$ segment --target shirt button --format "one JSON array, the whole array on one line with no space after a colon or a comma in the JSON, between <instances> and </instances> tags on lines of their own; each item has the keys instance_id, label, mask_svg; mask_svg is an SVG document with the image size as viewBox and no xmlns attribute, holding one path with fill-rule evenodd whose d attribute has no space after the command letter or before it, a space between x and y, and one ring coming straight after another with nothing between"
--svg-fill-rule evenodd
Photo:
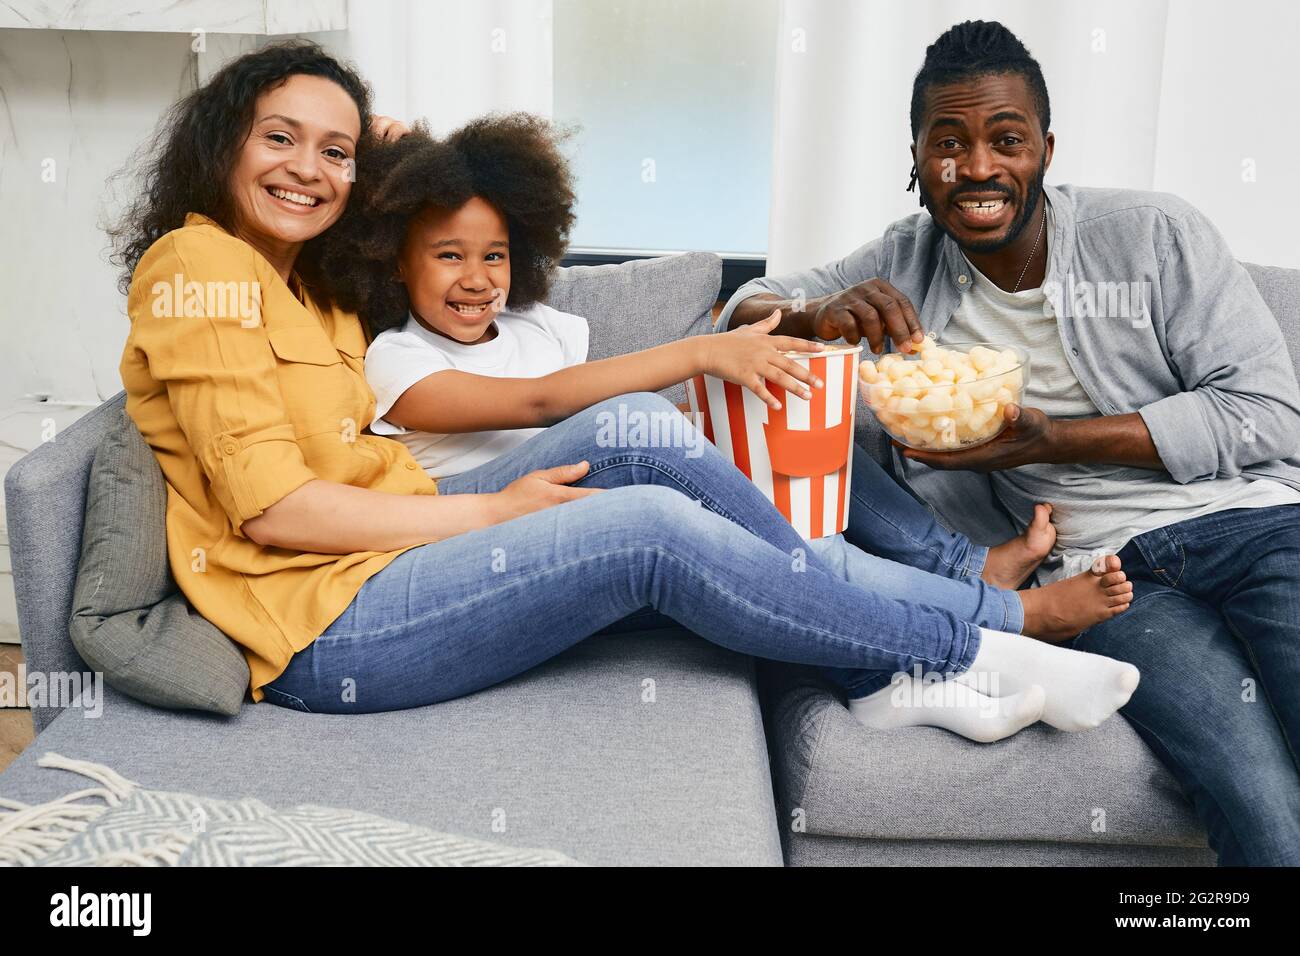
<instances>
[{"instance_id":1,"label":"shirt button","mask_svg":"<svg viewBox=\"0 0 1300 956\"><path fill-rule=\"evenodd\" d=\"M237 450L236 444L232 441L226 441L223 446L223 450L226 454L231 455L235 454Z\"/></svg>"},{"instance_id":2,"label":"shirt button","mask_svg":"<svg viewBox=\"0 0 1300 956\"><path fill-rule=\"evenodd\" d=\"M417 463L408 461L405 466L409 470L414 470L418 467Z\"/></svg>"},{"instance_id":3,"label":"shirt button","mask_svg":"<svg viewBox=\"0 0 1300 956\"><path fill-rule=\"evenodd\" d=\"M1072 349L1072 354L1077 357L1079 355L1079 351L1076 347Z\"/></svg>"},{"instance_id":4,"label":"shirt button","mask_svg":"<svg viewBox=\"0 0 1300 956\"><path fill-rule=\"evenodd\" d=\"M963 274L958 276L958 280L959 284L966 284L969 280L967 275Z\"/></svg>"}]
</instances>

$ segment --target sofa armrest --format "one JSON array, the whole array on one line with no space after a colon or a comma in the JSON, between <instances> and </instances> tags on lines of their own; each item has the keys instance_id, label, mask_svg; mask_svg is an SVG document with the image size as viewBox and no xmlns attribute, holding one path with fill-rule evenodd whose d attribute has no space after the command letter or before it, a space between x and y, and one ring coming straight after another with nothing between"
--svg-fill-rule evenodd
<instances>
[{"instance_id":1,"label":"sofa armrest","mask_svg":"<svg viewBox=\"0 0 1300 956\"><path fill-rule=\"evenodd\" d=\"M5 475L5 500L18 623L27 674L40 673L52 680L61 675L90 670L73 647L68 630L73 591L81 545L87 487L94 454L104 433L124 415L125 394L124 390L86 414L61 433L21 458ZM46 703L31 708L35 730L39 734L64 708Z\"/></svg>"}]
</instances>

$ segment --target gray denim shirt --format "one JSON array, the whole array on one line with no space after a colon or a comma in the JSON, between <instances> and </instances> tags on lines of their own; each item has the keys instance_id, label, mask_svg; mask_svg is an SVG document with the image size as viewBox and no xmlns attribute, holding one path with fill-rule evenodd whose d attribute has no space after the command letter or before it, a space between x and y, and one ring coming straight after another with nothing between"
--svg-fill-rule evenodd
<instances>
[{"instance_id":1,"label":"gray denim shirt","mask_svg":"<svg viewBox=\"0 0 1300 956\"><path fill-rule=\"evenodd\" d=\"M1092 402L1106 415L1140 413L1168 472L1179 483L1236 475L1271 478L1300 490L1300 387L1279 326L1248 275L1209 220L1188 203L1171 194L1115 189L1044 185L1057 220L1044 285L1070 366ZM773 293L784 298L812 298L839 291L870 278L884 278L907 296L917 309L923 329L940 335L972 282L967 263L955 242L939 230L928 213L921 212L889 225L883 236L826 266L780 277L764 277L745 284L728 301L715 328L725 332L737 303L756 294ZM939 470L902 457L892 450L894 478L925 502L945 525L984 545L1000 543L1018 532L983 473Z\"/></svg>"}]
</instances>

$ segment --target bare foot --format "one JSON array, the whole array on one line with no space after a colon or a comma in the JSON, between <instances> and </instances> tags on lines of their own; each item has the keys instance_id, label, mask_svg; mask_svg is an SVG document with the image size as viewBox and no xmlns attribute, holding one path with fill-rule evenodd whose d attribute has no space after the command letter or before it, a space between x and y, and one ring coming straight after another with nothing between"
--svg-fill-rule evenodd
<instances>
[{"instance_id":1,"label":"bare foot","mask_svg":"<svg viewBox=\"0 0 1300 956\"><path fill-rule=\"evenodd\" d=\"M1049 554L1056 540L1056 530L1050 519L1052 508L1051 504L1041 503L1035 505L1034 518L1025 533L990 549L980 578L988 584L1007 589L1017 589Z\"/></svg>"},{"instance_id":2,"label":"bare foot","mask_svg":"<svg viewBox=\"0 0 1300 956\"><path fill-rule=\"evenodd\" d=\"M1133 586L1121 569L1120 559L1114 554L1097 559L1089 570L1067 579L1038 588L1017 591L1025 610L1024 634L1044 641L1059 642L1068 640L1095 623L1109 619L1128 609L1132 599Z\"/></svg>"}]
</instances>

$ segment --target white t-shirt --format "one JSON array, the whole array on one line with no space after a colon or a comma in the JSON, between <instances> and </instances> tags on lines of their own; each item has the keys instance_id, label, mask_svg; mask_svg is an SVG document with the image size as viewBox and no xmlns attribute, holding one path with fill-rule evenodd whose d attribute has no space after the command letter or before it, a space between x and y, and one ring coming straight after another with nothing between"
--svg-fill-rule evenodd
<instances>
[{"instance_id":1,"label":"white t-shirt","mask_svg":"<svg viewBox=\"0 0 1300 956\"><path fill-rule=\"evenodd\" d=\"M495 319L498 335L488 342L469 346L425 329L412 315L402 328L383 331L368 348L365 358L365 376L376 397L375 419L370 426L374 434L389 436L407 445L416 461L434 478L444 478L475 468L522 444L543 428L528 428L466 433L437 434L398 427L383 418L402 394L413 385L437 371L453 369L477 375L525 378L540 377L586 361L590 332L585 319L539 304L520 311L503 309Z\"/></svg>"}]
</instances>

